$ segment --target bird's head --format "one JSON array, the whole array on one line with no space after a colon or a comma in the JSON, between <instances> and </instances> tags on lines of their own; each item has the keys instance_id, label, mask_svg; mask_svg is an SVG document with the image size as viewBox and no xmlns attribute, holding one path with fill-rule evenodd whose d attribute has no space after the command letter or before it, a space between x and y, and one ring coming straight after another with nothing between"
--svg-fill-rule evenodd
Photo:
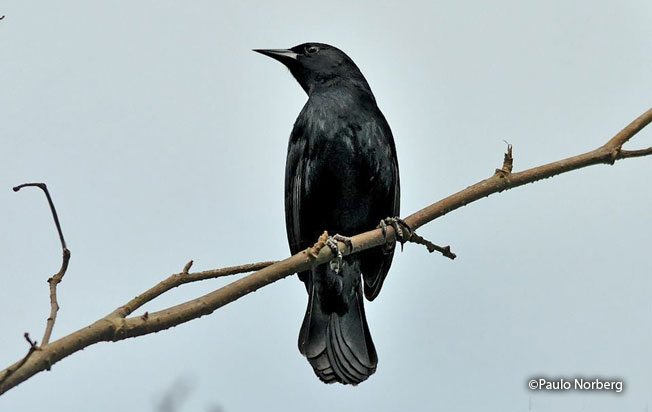
<instances>
[{"instance_id":1,"label":"bird's head","mask_svg":"<svg viewBox=\"0 0 652 412\"><path fill-rule=\"evenodd\" d=\"M327 88L335 84L351 84L368 90L369 86L357 66L344 52L330 45L319 43L305 43L288 49L255 49L254 51L277 60L286 66L305 91L309 94L316 89Z\"/></svg>"}]
</instances>

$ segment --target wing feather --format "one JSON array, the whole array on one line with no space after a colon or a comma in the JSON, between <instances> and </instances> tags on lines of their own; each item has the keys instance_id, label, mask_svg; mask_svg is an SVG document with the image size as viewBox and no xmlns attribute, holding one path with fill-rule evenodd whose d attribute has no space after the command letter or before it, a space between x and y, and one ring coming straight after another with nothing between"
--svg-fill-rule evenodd
<instances>
[{"instance_id":1,"label":"wing feather","mask_svg":"<svg viewBox=\"0 0 652 412\"><path fill-rule=\"evenodd\" d=\"M366 298L370 301L374 300L379 294L392 262L394 253L394 249L388 252L385 251L381 248L374 248L361 253L361 265L364 281L364 293ZM384 118L381 113L380 117L383 121L379 133L383 136L380 136L388 146L391 152L391 162L386 162L390 164L379 165L386 170L391 168L391 179L390 186L387 199L379 199L378 204L380 215L378 222L382 219L389 217L399 216L400 212L400 184L398 163L396 151L391 129Z\"/></svg>"}]
</instances>

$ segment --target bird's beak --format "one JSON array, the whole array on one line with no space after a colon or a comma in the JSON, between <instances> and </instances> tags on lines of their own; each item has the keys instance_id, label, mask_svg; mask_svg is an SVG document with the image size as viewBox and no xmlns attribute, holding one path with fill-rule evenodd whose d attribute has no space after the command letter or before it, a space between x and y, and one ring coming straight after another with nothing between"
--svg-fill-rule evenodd
<instances>
[{"instance_id":1,"label":"bird's beak","mask_svg":"<svg viewBox=\"0 0 652 412\"><path fill-rule=\"evenodd\" d=\"M281 62L285 64L291 61L296 60L298 55L294 51L285 49L254 49L253 51L257 52L272 58Z\"/></svg>"}]
</instances>

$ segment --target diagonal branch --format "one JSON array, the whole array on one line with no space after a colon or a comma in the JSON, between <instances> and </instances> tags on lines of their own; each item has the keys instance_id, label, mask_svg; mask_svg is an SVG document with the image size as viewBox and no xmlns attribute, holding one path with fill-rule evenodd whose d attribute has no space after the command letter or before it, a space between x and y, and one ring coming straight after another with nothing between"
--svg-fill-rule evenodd
<instances>
[{"instance_id":1,"label":"diagonal branch","mask_svg":"<svg viewBox=\"0 0 652 412\"><path fill-rule=\"evenodd\" d=\"M116 316L122 318L126 317L145 304L151 301L162 294L174 288L187 283L254 271L262 269L277 262L269 261L243 265L228 267L220 269L193 273L187 273L193 263L190 260L182 272L171 275L167 278L148 290L134 298L126 304L116 309L110 316Z\"/></svg>"},{"instance_id":2,"label":"diagonal branch","mask_svg":"<svg viewBox=\"0 0 652 412\"><path fill-rule=\"evenodd\" d=\"M226 274L259 269L254 273L246 276L203 296L163 310L142 316L126 317L139 307L172 288L184 283L184 276L196 276L198 281L204 274L186 274L188 270L170 277L98 321L66 336L33 353L18 370L0 382L0 395L69 355L100 341L116 341L160 331L206 315L225 305L280 279L327 262L334 257L330 248L316 245L284 260L271 264L267 262L240 267L221 269ZM652 108L636 119L604 145L589 152L516 173L511 173L512 163L510 148L502 169L498 169L494 175L412 214L403 220L414 230L454 210L487 196L556 175L596 164L612 164L618 160L638 156L650 155L649 150L626 152L621 146L652 121ZM397 240L394 229L389 226L385 238L380 228L351 237L352 249L340 242L337 246L344 256ZM204 278L219 276L217 270ZM7 369L16 368L15 364Z\"/></svg>"}]
</instances>

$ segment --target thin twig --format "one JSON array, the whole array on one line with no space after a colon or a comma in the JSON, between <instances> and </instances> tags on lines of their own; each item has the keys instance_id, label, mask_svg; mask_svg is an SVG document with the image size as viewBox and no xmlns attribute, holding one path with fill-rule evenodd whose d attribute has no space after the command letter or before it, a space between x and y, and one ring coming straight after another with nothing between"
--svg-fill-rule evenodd
<instances>
[{"instance_id":1,"label":"thin twig","mask_svg":"<svg viewBox=\"0 0 652 412\"><path fill-rule=\"evenodd\" d=\"M58 233L61 244L62 250L66 250L67 249L65 240L63 235L58 216L57 212L49 192L45 183L25 183L20 185L13 187L13 191L16 192L25 187L37 187L43 190L45 194L48 201L49 205Z\"/></svg>"},{"instance_id":2,"label":"thin twig","mask_svg":"<svg viewBox=\"0 0 652 412\"><path fill-rule=\"evenodd\" d=\"M51 197L48 189L45 183L25 183L12 188L16 192L25 187L38 187L45 193L59 237L62 249L62 263L58 272L53 276L48 279L50 302L50 314L46 322L46 326L41 345L44 346L48 345L56 319L57 313L59 309L57 298L57 285L62 281L67 269L71 255L70 251L67 247L63 234L56 209Z\"/></svg>"},{"instance_id":3,"label":"thin twig","mask_svg":"<svg viewBox=\"0 0 652 412\"><path fill-rule=\"evenodd\" d=\"M436 251L440 252L443 256L453 260L456 258L456 254L452 252L450 246L446 246L442 247L437 245L422 237L415 232L413 232L411 238L410 236L409 242L426 246L426 247L430 253Z\"/></svg>"},{"instance_id":4,"label":"thin twig","mask_svg":"<svg viewBox=\"0 0 652 412\"><path fill-rule=\"evenodd\" d=\"M636 157L640 157L645 156L652 155L652 147L649 147L651 148L636 150L620 150L617 156L617 159L631 158Z\"/></svg>"},{"instance_id":5,"label":"thin twig","mask_svg":"<svg viewBox=\"0 0 652 412\"><path fill-rule=\"evenodd\" d=\"M109 317L114 316L122 318L126 317L145 304L151 301L160 295L174 288L184 284L203 280L259 270L277 263L276 261L268 261L250 264L247 264L200 272L192 273L187 273L193 262L191 259L186 265L181 273L177 273L170 276L153 287L134 298L126 304L113 311Z\"/></svg>"}]
</instances>

